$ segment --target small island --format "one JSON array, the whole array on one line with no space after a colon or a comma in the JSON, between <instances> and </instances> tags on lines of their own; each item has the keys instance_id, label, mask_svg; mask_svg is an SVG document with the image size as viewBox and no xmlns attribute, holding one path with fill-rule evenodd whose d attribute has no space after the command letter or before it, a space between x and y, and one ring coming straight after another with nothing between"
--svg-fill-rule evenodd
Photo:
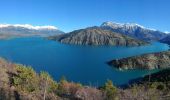
<instances>
[{"instance_id":1,"label":"small island","mask_svg":"<svg viewBox=\"0 0 170 100\"><path fill-rule=\"evenodd\" d=\"M108 64L121 70L136 69L160 69L169 68L170 66L170 51L162 51L164 52L153 53L147 54L136 56L126 58L111 60L113 61L108 62Z\"/></svg>"},{"instance_id":2,"label":"small island","mask_svg":"<svg viewBox=\"0 0 170 100\"><path fill-rule=\"evenodd\" d=\"M89 27L89 28L77 30L74 31L66 34L63 34L55 36L49 37L49 39L61 42L62 43L68 44L85 45L103 45L120 46L139 46L148 44L148 43L125 35L117 33L107 30L103 29L99 27Z\"/></svg>"}]
</instances>

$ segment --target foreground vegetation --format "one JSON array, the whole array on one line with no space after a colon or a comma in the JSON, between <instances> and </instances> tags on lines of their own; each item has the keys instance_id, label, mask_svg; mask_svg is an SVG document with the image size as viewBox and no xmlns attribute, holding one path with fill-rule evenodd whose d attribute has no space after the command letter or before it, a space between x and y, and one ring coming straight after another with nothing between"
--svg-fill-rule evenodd
<instances>
[{"instance_id":1,"label":"foreground vegetation","mask_svg":"<svg viewBox=\"0 0 170 100\"><path fill-rule=\"evenodd\" d=\"M98 88L91 87L87 86L84 86L79 83L69 82L64 78L61 78L61 80L57 82L53 80L51 76L46 72L43 71L39 73L36 73L31 67L17 64L10 63L2 59L0 61L0 100L168 100L169 98L170 93L170 89L169 78L167 78L163 81L162 79L158 81L159 77L149 81L150 82L147 81L148 77L147 76L142 80L140 84L135 84L125 89L121 89L114 86L112 82L113 81L108 80L102 87ZM163 74L170 78L170 70ZM161 75L160 73L158 76Z\"/></svg>"}]
</instances>

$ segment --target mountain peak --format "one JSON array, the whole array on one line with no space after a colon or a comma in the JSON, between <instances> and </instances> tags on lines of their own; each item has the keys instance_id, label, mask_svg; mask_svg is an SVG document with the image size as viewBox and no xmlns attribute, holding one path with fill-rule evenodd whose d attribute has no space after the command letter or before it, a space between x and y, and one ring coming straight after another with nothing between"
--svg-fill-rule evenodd
<instances>
[{"instance_id":1,"label":"mountain peak","mask_svg":"<svg viewBox=\"0 0 170 100\"><path fill-rule=\"evenodd\" d=\"M48 25L44 26L35 26L28 24L0 24L0 28L4 28L13 27L19 28L17 27L22 28L30 29L37 30L58 30L58 28L57 27Z\"/></svg>"}]
</instances>

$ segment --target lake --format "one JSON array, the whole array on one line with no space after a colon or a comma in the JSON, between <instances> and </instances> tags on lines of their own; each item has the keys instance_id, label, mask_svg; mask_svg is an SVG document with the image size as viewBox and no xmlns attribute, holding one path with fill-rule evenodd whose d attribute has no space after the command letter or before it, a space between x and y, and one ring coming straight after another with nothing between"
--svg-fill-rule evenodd
<instances>
[{"instance_id":1,"label":"lake","mask_svg":"<svg viewBox=\"0 0 170 100\"><path fill-rule=\"evenodd\" d=\"M62 76L64 76L69 80L76 82L79 82L85 85L100 86L104 84L107 79L108 79L112 80L115 85L120 85L128 83L129 80L140 77L150 72L146 70L143 70L120 71L107 65L106 62L111 60L113 59L127 57L142 54L154 52L164 51L169 49L168 45L156 42L152 43L151 45L136 47L125 47L103 46L85 46L75 45L61 44L61 43L45 39L36 37L31 37L29 38L18 38L6 40L0 40L0 56L12 62L19 63L26 65L30 65L31 66L38 72L42 70L49 72L54 79L58 81Z\"/></svg>"}]
</instances>

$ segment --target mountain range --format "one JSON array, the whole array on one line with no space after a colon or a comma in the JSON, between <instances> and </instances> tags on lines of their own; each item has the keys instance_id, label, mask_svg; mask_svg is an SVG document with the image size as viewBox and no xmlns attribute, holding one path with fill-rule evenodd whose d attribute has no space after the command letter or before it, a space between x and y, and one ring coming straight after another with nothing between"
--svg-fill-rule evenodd
<instances>
[{"instance_id":1,"label":"mountain range","mask_svg":"<svg viewBox=\"0 0 170 100\"><path fill-rule=\"evenodd\" d=\"M89 30L90 29L95 28L92 26L91 28L87 28L73 31L74 32L70 32L66 34L64 34L64 32L58 29L57 27L53 26L35 26L27 24L0 24L0 39L8 38L13 37L22 37L33 36L46 37L50 37L51 39L51 36L58 37L62 37L62 42L63 40L64 42L63 37L68 39L68 37L73 35L74 34L72 33L80 32L79 35L80 36L81 31ZM94 36L95 32L97 33L102 30L107 30L113 33L116 33L121 34L125 36L131 37L131 38L140 40L148 42L153 41L159 41L164 43L165 41L169 40L170 36L165 32L162 32L154 29L146 28L145 27L138 24L130 23L120 24L122 23L108 22L104 22L100 26L96 26L101 30L90 32L92 33L92 36ZM94 43L94 45L99 44L109 44L114 45L112 44L114 43L101 43L105 41L103 39L106 39L106 41L110 40L108 41L112 42L114 41L110 39L109 38L105 38L106 34L100 35L100 37L88 37L89 35L90 36L88 32L87 31L87 36L84 36L84 39L81 36L81 40L76 43L73 44L90 44L90 41L93 42L97 42L99 43ZM72 35L68 35L69 33L73 34ZM75 38L70 37L70 38L75 39ZM85 39L87 37L90 39ZM82 34L85 35L85 32ZM63 35L62 35L59 34L63 34ZM91 39L92 39L94 40L90 40ZM100 38L104 38L102 39ZM68 43L68 40L67 41ZM73 43L73 40L72 41Z\"/></svg>"},{"instance_id":2,"label":"mountain range","mask_svg":"<svg viewBox=\"0 0 170 100\"><path fill-rule=\"evenodd\" d=\"M1 39L5 38L16 37L22 37L31 36L35 36L46 37L55 35L65 33L61 31L57 28L53 26L34 26L27 24L14 24L16 25L8 24L0 24L0 37Z\"/></svg>"}]
</instances>

